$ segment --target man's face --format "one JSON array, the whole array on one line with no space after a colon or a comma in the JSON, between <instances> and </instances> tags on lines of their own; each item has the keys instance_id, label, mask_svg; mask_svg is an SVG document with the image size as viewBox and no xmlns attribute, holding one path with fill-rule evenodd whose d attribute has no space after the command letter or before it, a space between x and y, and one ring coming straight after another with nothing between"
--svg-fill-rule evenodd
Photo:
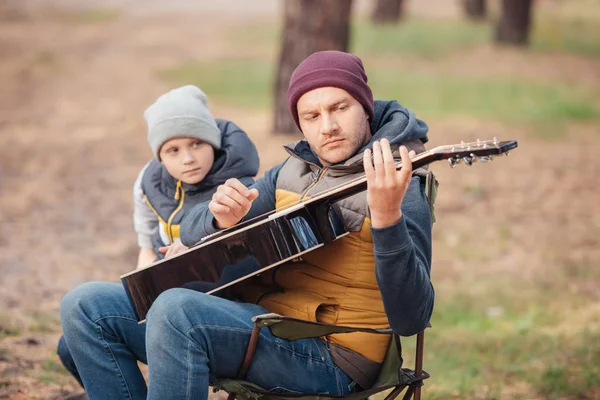
<instances>
[{"instance_id":1,"label":"man's face","mask_svg":"<svg viewBox=\"0 0 600 400\"><path fill-rule=\"evenodd\" d=\"M170 174L176 179L189 184L196 184L203 180L211 168L214 162L214 150L211 145L195 138L174 138L164 143L160 148L159 155L162 163Z\"/></svg>"},{"instance_id":2,"label":"man's face","mask_svg":"<svg viewBox=\"0 0 600 400\"><path fill-rule=\"evenodd\" d=\"M371 139L368 116L362 105L345 90L333 87L325 87L315 89L306 93L298 100L297 109L301 129L306 139L324 166L340 163L351 157Z\"/></svg>"}]
</instances>

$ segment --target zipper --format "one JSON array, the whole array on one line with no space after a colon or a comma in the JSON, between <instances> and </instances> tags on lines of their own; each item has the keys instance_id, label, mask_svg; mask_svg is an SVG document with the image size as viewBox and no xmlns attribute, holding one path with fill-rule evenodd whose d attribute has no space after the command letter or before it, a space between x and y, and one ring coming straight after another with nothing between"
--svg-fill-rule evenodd
<instances>
[{"instance_id":1,"label":"zipper","mask_svg":"<svg viewBox=\"0 0 600 400\"><path fill-rule=\"evenodd\" d=\"M320 172L318 175L317 179L314 180L305 190L301 195L299 201L300 202L301 202L306 199L307 196L309 191L313 189L320 181L323 177L328 168L329 167L324 167Z\"/></svg>"},{"instance_id":2,"label":"zipper","mask_svg":"<svg viewBox=\"0 0 600 400\"><path fill-rule=\"evenodd\" d=\"M171 244L174 241L172 229L172 224L173 220L180 210L183 208L185 196L185 193L182 186L181 180L178 180L174 197L175 200L181 200L178 206L169 217L167 223L167 234Z\"/></svg>"}]
</instances>

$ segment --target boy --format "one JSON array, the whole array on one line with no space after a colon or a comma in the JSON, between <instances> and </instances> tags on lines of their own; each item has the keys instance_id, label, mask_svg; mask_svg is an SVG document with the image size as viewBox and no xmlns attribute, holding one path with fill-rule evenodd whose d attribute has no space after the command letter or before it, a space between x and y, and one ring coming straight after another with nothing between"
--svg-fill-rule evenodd
<instances>
[{"instance_id":1,"label":"boy","mask_svg":"<svg viewBox=\"0 0 600 400\"><path fill-rule=\"evenodd\" d=\"M141 171L134 184L134 228L138 235L139 252L137 268L142 268L165 256L173 244L177 245L179 236L179 225L189 210L199 203L211 200L213 193L230 178L237 178L247 186L253 183L259 167L259 158L256 148L245 132L232 122L220 119L214 119L208 107L205 94L196 86L188 85L170 91L160 97L145 111L144 116L148 126L148 141L154 157ZM65 341L61 337L58 348L58 355L65 366L81 384L80 378Z\"/></svg>"},{"instance_id":2,"label":"boy","mask_svg":"<svg viewBox=\"0 0 600 400\"><path fill-rule=\"evenodd\" d=\"M259 159L255 146L241 129L231 122L213 118L206 104L206 96L199 88L189 85L171 91L161 97L145 111L145 115L148 125L148 139L155 159L144 167L134 185L134 224L140 248L137 268L145 266L164 256L168 247L179 238L179 224L189 209L198 203L210 200L217 187L230 178L238 178L246 185L252 184L259 167Z\"/></svg>"}]
</instances>

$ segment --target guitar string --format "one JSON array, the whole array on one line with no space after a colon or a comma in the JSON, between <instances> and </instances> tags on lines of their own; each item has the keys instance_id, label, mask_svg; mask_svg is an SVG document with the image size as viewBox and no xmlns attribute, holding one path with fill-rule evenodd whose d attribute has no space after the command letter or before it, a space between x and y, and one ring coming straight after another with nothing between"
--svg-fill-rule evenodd
<instances>
[{"instance_id":1,"label":"guitar string","mask_svg":"<svg viewBox=\"0 0 600 400\"><path fill-rule=\"evenodd\" d=\"M283 207L278 208L244 221L242 225L248 225L258 220L279 212L283 212L288 209L305 203L306 201L310 201L333 193L361 182L361 180L366 180L366 174L362 171L361 176L354 178L348 182L342 183L317 193L310 197L303 200L298 200ZM433 149L421 153L410 160L412 161L418 161L430 155L434 154ZM226 233L241 226L237 224L231 227L221 230L216 233ZM402 166L401 162L396 162L395 165L396 169Z\"/></svg>"}]
</instances>

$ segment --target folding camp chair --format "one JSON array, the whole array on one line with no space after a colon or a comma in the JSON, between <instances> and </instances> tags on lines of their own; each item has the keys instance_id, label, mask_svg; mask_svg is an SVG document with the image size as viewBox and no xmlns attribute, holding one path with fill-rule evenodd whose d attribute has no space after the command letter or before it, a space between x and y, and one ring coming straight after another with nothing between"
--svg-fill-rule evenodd
<instances>
[{"instance_id":1,"label":"folding camp chair","mask_svg":"<svg viewBox=\"0 0 600 400\"><path fill-rule=\"evenodd\" d=\"M421 400L421 389L424 380L431 376L423 370L424 330L416 335L416 350L414 370L403 368L402 348L399 335L395 334L389 329L374 329L332 325L298 319L270 313L253 317L254 326L252 331L245 358L239 371L237 379L227 379L219 380L213 384L214 391L223 390L229 393L228 400L259 400L322 400L333 399L356 400L364 399L375 394L392 389L384 400L392 400L399 396L406 389L403 400L413 399ZM287 340L294 340L354 332L366 332L376 334L386 334L391 335L390 343L378 377L372 387L344 396L314 393L289 394L285 393L270 392L250 382L243 380L251 364L258 343L260 330L266 326L274 336ZM425 193L429 203L432 220L435 223L433 207L437 193L438 182L430 171L423 174L418 174L425 183Z\"/></svg>"}]
</instances>

